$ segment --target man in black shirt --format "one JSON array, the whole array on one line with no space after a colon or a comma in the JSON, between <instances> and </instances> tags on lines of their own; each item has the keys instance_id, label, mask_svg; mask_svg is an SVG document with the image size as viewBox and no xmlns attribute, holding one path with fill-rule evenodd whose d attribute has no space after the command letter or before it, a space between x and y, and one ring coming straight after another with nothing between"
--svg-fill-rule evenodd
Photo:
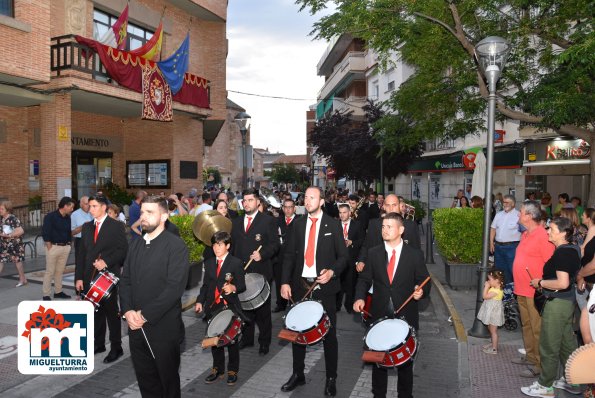
<instances>
[{"instance_id":1,"label":"man in black shirt","mask_svg":"<svg viewBox=\"0 0 595 398\"><path fill-rule=\"evenodd\" d=\"M44 218L42 229L42 236L44 241L46 252L46 269L43 280L43 300L50 301L52 279L54 283L54 298L61 298L68 299L72 296L65 294L62 290L62 278L71 247L71 224L70 215L74 209L75 203L73 199L69 197L64 197L60 200L58 209L47 214Z\"/></svg>"}]
</instances>

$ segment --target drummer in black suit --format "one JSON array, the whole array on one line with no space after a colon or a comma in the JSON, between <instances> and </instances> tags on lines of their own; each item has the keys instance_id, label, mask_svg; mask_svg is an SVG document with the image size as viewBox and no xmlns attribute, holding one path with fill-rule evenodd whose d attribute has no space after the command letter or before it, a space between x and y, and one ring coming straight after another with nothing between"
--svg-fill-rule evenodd
<instances>
[{"instance_id":1,"label":"drummer in black suit","mask_svg":"<svg viewBox=\"0 0 595 398\"><path fill-rule=\"evenodd\" d=\"M372 323L385 316L393 318L395 312L407 299L415 291L413 298L402 310L398 315L404 317L406 322L416 330L418 330L419 318L417 301L429 293L430 288L428 283L422 289L416 290L429 275L425 263L424 256L422 251L404 243L402 237L404 230L403 219L398 213L389 213L382 220L382 232L383 244L373 247L368 254L368 262L359 276L356 288L356 300L352 308L357 312L361 312L364 308L366 295L372 285L374 290L370 312ZM398 367L398 384L397 389L399 398L412 398L413 380L413 370L412 361ZM386 397L388 376L386 368L374 366L372 374L372 390L375 398Z\"/></svg>"},{"instance_id":2,"label":"drummer in black suit","mask_svg":"<svg viewBox=\"0 0 595 398\"><path fill-rule=\"evenodd\" d=\"M245 215L232 220L232 255L240 259L246 265L251 259L252 262L245 273L259 273L270 283L273 277L273 268L271 260L278 251L279 243L276 220L271 216L258 212L260 201L258 191L254 188L243 191L243 204ZM239 345L240 349L254 345L255 322L259 330L258 341L260 345L259 354L264 355L268 354L272 336L271 301L270 294L264 304L257 309L243 312L250 321L244 326L242 339ZM256 250L261 246L260 252Z\"/></svg>"},{"instance_id":3,"label":"drummer in black suit","mask_svg":"<svg viewBox=\"0 0 595 398\"><path fill-rule=\"evenodd\" d=\"M338 344L336 334L336 296L340 289L340 276L347 263L348 253L339 221L323 213L321 209L324 200L322 190L318 187L309 187L305 193L305 207L309 216L297 219L294 223L292 234L287 244L283 265L281 293L285 299L301 300L305 293L315 283L319 284L312 291L311 298L321 301L323 307L330 319L331 326L323 341L324 347L326 374L325 395L336 396L336 386L338 355ZM293 359L293 373L289 379L280 389L285 392L292 391L299 385L305 384L304 363L306 352L306 346L292 343Z\"/></svg>"},{"instance_id":4,"label":"drummer in black suit","mask_svg":"<svg viewBox=\"0 0 595 398\"><path fill-rule=\"evenodd\" d=\"M286 247L292 231L294 222L299 216L295 214L295 202L290 198L284 200L282 206L283 214L278 219L278 228L280 239L280 248L274 264L274 273L276 296L276 306L272 312L275 313L280 312L285 310L287 305L287 300L282 297L280 293L281 280L282 276L282 267Z\"/></svg>"},{"instance_id":5,"label":"drummer in black suit","mask_svg":"<svg viewBox=\"0 0 595 398\"><path fill-rule=\"evenodd\" d=\"M207 318L227 306L236 313L240 312L240 304L237 294L246 291L243 264L238 258L228 255L231 241L231 235L224 231L217 231L211 239L212 246L215 256L205 261L205 274L203 283L195 305L195 310L198 314L204 310ZM205 383L210 384L216 381L225 374L225 358L224 347L213 346L211 350L213 358L212 372L205 378ZM239 370L239 348L235 341L228 345L228 372L227 385L234 385L237 381L237 374Z\"/></svg>"}]
</instances>

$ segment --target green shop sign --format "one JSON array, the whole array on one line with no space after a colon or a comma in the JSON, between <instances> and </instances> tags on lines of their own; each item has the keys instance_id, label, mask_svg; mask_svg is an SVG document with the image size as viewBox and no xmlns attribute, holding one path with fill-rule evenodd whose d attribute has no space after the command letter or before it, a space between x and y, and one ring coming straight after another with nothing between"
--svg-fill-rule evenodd
<instances>
[{"instance_id":1,"label":"green shop sign","mask_svg":"<svg viewBox=\"0 0 595 398\"><path fill-rule=\"evenodd\" d=\"M473 148L464 152L462 151L450 155L434 156L420 159L413 162L408 168L408 172L412 173L427 172L471 171L475 168L474 161L477 152L482 149L478 148ZM513 169L522 167L523 161L523 152L520 148L500 151L494 153L494 167L504 169L508 168ZM483 149L484 154L487 150Z\"/></svg>"}]
</instances>

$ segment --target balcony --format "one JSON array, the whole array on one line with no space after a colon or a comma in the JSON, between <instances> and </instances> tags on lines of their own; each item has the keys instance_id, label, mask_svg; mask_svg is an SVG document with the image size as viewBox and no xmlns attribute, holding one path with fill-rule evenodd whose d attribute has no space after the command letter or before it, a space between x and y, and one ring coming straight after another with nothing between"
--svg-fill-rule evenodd
<instances>
[{"instance_id":1,"label":"balcony","mask_svg":"<svg viewBox=\"0 0 595 398\"><path fill-rule=\"evenodd\" d=\"M72 90L72 104L73 110L123 117L137 117L140 113L142 94L119 85L110 78L98 55L93 52L86 46L77 42L72 34L52 38L50 49L50 65L51 77L55 86L60 86L67 83L56 82L60 77L69 82L68 87L76 86L77 90ZM174 98L174 109L194 115L208 116L209 110L176 102ZM207 93L210 103L210 86L207 86ZM119 88L115 92L114 88Z\"/></svg>"},{"instance_id":2,"label":"balcony","mask_svg":"<svg viewBox=\"0 0 595 398\"><path fill-rule=\"evenodd\" d=\"M365 52L349 52L341 62L336 65L332 73L325 82L318 95L318 99L324 99L329 97L334 93L339 91L346 87L350 82L357 79L361 80L365 79Z\"/></svg>"},{"instance_id":3,"label":"balcony","mask_svg":"<svg viewBox=\"0 0 595 398\"><path fill-rule=\"evenodd\" d=\"M331 72L334 65L338 63L342 54L346 51L353 39L352 35L346 34L341 34L340 36L336 36L331 39L325 51L317 65L317 74L320 76L326 76Z\"/></svg>"},{"instance_id":4,"label":"balcony","mask_svg":"<svg viewBox=\"0 0 595 398\"><path fill-rule=\"evenodd\" d=\"M351 111L354 118L363 117L365 114L363 108L367 103L367 97L357 97L353 96L346 99L338 98L333 98L333 112L338 111L344 113Z\"/></svg>"},{"instance_id":5,"label":"balcony","mask_svg":"<svg viewBox=\"0 0 595 398\"><path fill-rule=\"evenodd\" d=\"M456 145L455 140L451 139L434 138L436 139L425 141L425 152L440 151L455 148Z\"/></svg>"}]
</instances>

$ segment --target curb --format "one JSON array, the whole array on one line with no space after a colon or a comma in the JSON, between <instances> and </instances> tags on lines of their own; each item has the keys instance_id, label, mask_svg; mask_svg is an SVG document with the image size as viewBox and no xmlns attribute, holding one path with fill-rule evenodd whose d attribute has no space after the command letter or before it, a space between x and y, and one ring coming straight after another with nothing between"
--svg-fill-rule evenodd
<instances>
[{"instance_id":1,"label":"curb","mask_svg":"<svg viewBox=\"0 0 595 398\"><path fill-rule=\"evenodd\" d=\"M448 294L443 286L439 280L430 272L430 276L433 284L438 291L442 300L446 307L451 318L457 340L462 343L467 343L467 334L463 323L460 316Z\"/></svg>"}]
</instances>

